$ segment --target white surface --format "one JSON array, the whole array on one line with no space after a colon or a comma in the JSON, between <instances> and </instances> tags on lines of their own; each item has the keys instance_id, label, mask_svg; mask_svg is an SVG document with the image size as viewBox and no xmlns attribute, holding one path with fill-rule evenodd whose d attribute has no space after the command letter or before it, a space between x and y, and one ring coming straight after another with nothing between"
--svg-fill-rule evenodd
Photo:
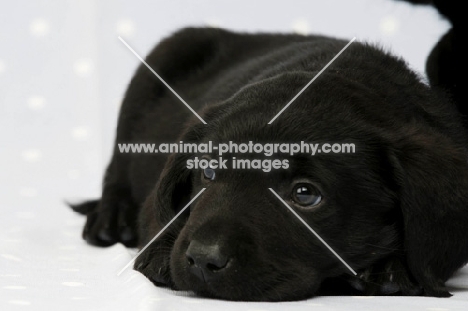
<instances>
[{"instance_id":1,"label":"white surface","mask_svg":"<svg viewBox=\"0 0 468 311\"><path fill-rule=\"evenodd\" d=\"M119 105L126 86L138 62L116 37L120 35L142 56L158 41L180 27L191 25L209 25L247 31L272 31L327 34L348 39L355 36L360 40L379 42L407 60L412 68L422 72L428 52L449 26L431 8L413 7L401 2L386 0L324 0L254 1L248 0L226 1L144 1L102 0L58 1L48 0L36 1L18 0L2 2L0 25L0 186L1 191L0 244L0 310L220 310L312 310L465 310L468 305L468 273L466 269L450 282L455 296L449 299L374 297L318 297L305 301L289 303L237 303L195 298L157 288L136 271L128 270L119 277L115 274L131 259L131 253L120 245L102 249L87 246L80 238L84 218L74 214L63 204L63 199L95 197L99 195L103 169L109 159Z\"/></svg>"},{"instance_id":2,"label":"white surface","mask_svg":"<svg viewBox=\"0 0 468 311\"><path fill-rule=\"evenodd\" d=\"M341 310L345 311L360 310L396 310L403 311L426 310L430 311L457 310L466 310L468 305L468 267L459 272L449 283L454 296L449 299L420 297L317 297L304 301L276 303L261 303L231 302L194 297L189 293L172 291L154 287L143 275L129 268L120 277L116 274L135 255L120 244L104 249L88 246L80 238L84 217L75 214L66 208L59 201L44 201L48 207L40 209L31 202L31 209L6 209L8 217L1 217L0 224L2 231L0 238L0 310L190 310L208 311L213 310L233 311L244 310Z\"/></svg>"}]
</instances>

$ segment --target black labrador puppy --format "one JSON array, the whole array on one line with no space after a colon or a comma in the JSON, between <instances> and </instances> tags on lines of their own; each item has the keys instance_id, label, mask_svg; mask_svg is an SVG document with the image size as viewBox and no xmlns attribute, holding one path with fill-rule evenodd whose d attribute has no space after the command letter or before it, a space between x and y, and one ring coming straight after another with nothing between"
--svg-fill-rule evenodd
<instances>
[{"instance_id":1,"label":"black labrador puppy","mask_svg":"<svg viewBox=\"0 0 468 311\"><path fill-rule=\"evenodd\" d=\"M207 188L136 261L135 267L156 284L220 299L273 301L303 299L317 294L418 295L445 297L450 295L443 283L468 260L468 184L467 137L460 113L445 93L428 86L399 59L372 45L354 42L272 124L268 123L348 42L327 37L271 34L241 34L219 29L186 28L162 41L145 60L208 124L203 124L142 64L128 87L119 117L115 152L105 175L102 199L74 206L75 210L88 214L83 236L91 244L105 246L120 242L128 246L145 246L203 188ZM121 153L118 144L125 143L208 143L245 142L278 143L303 141L321 143L347 142L356 144L356 153L278 155L272 156L289 162L288 169L261 170L215 169L187 169L187 161L195 157L216 158L216 154L181 153L167 154ZM267 188L271 188L293 209L358 273L355 277ZM245 159L268 159L266 155L242 154Z\"/></svg>"}]
</instances>

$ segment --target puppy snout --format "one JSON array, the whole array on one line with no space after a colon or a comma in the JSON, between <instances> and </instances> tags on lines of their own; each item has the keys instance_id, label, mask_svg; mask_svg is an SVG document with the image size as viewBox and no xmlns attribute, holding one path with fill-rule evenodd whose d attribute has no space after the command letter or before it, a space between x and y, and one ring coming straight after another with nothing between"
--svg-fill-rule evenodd
<instances>
[{"instance_id":1,"label":"puppy snout","mask_svg":"<svg viewBox=\"0 0 468 311\"><path fill-rule=\"evenodd\" d=\"M201 242L197 240L192 240L189 245L186 252L186 256L190 272L203 281L208 281L222 276L222 275L229 267L229 256L223 253L219 244L217 243L210 244Z\"/></svg>"}]
</instances>

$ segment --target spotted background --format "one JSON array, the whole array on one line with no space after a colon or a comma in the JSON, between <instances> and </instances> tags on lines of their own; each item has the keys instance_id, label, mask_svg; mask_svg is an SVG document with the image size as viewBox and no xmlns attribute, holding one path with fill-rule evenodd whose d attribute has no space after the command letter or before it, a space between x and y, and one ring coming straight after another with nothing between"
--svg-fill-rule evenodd
<instances>
[{"instance_id":1,"label":"spotted background","mask_svg":"<svg viewBox=\"0 0 468 311\"><path fill-rule=\"evenodd\" d=\"M319 297L305 301L276 304L256 303L236 303L195 298L190 293L176 293L153 287L141 274L128 270L117 278L116 273L129 261L134 252L117 245L103 250L88 246L80 239L84 218L74 214L63 204L65 200L96 197L100 194L102 173L109 160L119 106L126 86L139 61L116 38L121 35L139 54L144 55L158 41L180 27L191 25L228 28L233 30L315 33L376 42L406 59L413 69L422 73L426 56L439 37L449 28L433 9L388 0L220 1L124 1L120 0L34 1L2 1L0 24L0 244L0 310L52 310L57 309L78 310L153 310L157 309L172 310L309 310L313 308L325 310L465 310L468 303L468 271L462 271L450 284L455 295L452 299L359 297Z\"/></svg>"}]
</instances>

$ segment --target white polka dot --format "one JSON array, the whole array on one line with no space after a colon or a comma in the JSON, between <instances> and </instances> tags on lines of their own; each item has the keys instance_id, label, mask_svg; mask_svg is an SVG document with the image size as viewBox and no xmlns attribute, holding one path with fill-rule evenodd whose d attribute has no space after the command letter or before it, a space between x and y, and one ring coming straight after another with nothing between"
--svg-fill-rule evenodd
<instances>
[{"instance_id":1,"label":"white polka dot","mask_svg":"<svg viewBox=\"0 0 468 311\"><path fill-rule=\"evenodd\" d=\"M380 28L381 33L384 35L393 35L398 31L399 25L398 21L395 17L391 16L386 16L381 19L379 28Z\"/></svg>"},{"instance_id":2,"label":"white polka dot","mask_svg":"<svg viewBox=\"0 0 468 311\"><path fill-rule=\"evenodd\" d=\"M83 126L73 128L71 134L74 139L78 140L83 141L87 139L89 135L89 129Z\"/></svg>"},{"instance_id":3,"label":"white polka dot","mask_svg":"<svg viewBox=\"0 0 468 311\"><path fill-rule=\"evenodd\" d=\"M31 149L23 151L21 155L24 160L28 162L36 162L42 157L42 153L40 150L36 149Z\"/></svg>"},{"instance_id":4,"label":"white polka dot","mask_svg":"<svg viewBox=\"0 0 468 311\"><path fill-rule=\"evenodd\" d=\"M80 176L80 172L81 171L74 169L67 171L67 175L69 179L78 179Z\"/></svg>"},{"instance_id":5,"label":"white polka dot","mask_svg":"<svg viewBox=\"0 0 468 311\"><path fill-rule=\"evenodd\" d=\"M93 66L94 68L93 62L91 59L83 58L85 59L80 59L75 62L73 66L75 74L79 75L77 76L85 77L90 75L93 71Z\"/></svg>"},{"instance_id":6,"label":"white polka dot","mask_svg":"<svg viewBox=\"0 0 468 311\"><path fill-rule=\"evenodd\" d=\"M135 26L133 22L129 19L121 19L123 20L119 20L116 25L116 33L122 36L128 37L132 36L135 32Z\"/></svg>"},{"instance_id":7,"label":"white polka dot","mask_svg":"<svg viewBox=\"0 0 468 311\"><path fill-rule=\"evenodd\" d=\"M13 261L20 262L22 261L22 259L13 255L9 254L2 254L1 257L5 258L5 259Z\"/></svg>"},{"instance_id":8,"label":"white polka dot","mask_svg":"<svg viewBox=\"0 0 468 311\"><path fill-rule=\"evenodd\" d=\"M220 28L221 26L221 21L217 19L210 19L206 21L205 20L205 25L212 28Z\"/></svg>"},{"instance_id":9,"label":"white polka dot","mask_svg":"<svg viewBox=\"0 0 468 311\"><path fill-rule=\"evenodd\" d=\"M20 196L27 197L36 197L38 193L38 192L35 188L25 187L26 188L21 188L19 192Z\"/></svg>"},{"instance_id":10,"label":"white polka dot","mask_svg":"<svg viewBox=\"0 0 468 311\"><path fill-rule=\"evenodd\" d=\"M48 21L42 18L37 18L32 21L30 25L30 31L33 36L40 37L44 36L48 34L50 29L50 26Z\"/></svg>"},{"instance_id":11,"label":"white polka dot","mask_svg":"<svg viewBox=\"0 0 468 311\"><path fill-rule=\"evenodd\" d=\"M26 219L30 219L35 218L35 213L31 212L17 212L16 215L19 218Z\"/></svg>"},{"instance_id":12,"label":"white polka dot","mask_svg":"<svg viewBox=\"0 0 468 311\"><path fill-rule=\"evenodd\" d=\"M68 245L70 246L62 246L58 248L61 250L76 250L76 246Z\"/></svg>"},{"instance_id":13,"label":"white polka dot","mask_svg":"<svg viewBox=\"0 0 468 311\"><path fill-rule=\"evenodd\" d=\"M70 272L78 272L81 270L77 268L62 268L58 270L61 270L59 271Z\"/></svg>"},{"instance_id":14,"label":"white polka dot","mask_svg":"<svg viewBox=\"0 0 468 311\"><path fill-rule=\"evenodd\" d=\"M27 288L25 286L21 286L11 285L9 286L5 286L1 287L4 289L15 290L22 290Z\"/></svg>"},{"instance_id":15,"label":"white polka dot","mask_svg":"<svg viewBox=\"0 0 468 311\"><path fill-rule=\"evenodd\" d=\"M79 282L63 282L62 285L72 287L78 287L83 286L86 284Z\"/></svg>"},{"instance_id":16,"label":"white polka dot","mask_svg":"<svg viewBox=\"0 0 468 311\"><path fill-rule=\"evenodd\" d=\"M26 306L31 305L31 302L22 300L11 300L9 301L8 302L8 303L16 305L21 305Z\"/></svg>"},{"instance_id":17,"label":"white polka dot","mask_svg":"<svg viewBox=\"0 0 468 311\"><path fill-rule=\"evenodd\" d=\"M28 102L28 107L32 110L39 110L45 107L46 101L44 97L40 96L32 96L28 99L27 104Z\"/></svg>"},{"instance_id":18,"label":"white polka dot","mask_svg":"<svg viewBox=\"0 0 468 311\"><path fill-rule=\"evenodd\" d=\"M17 239L5 238L1 240L8 243L21 243L21 240Z\"/></svg>"},{"instance_id":19,"label":"white polka dot","mask_svg":"<svg viewBox=\"0 0 468 311\"><path fill-rule=\"evenodd\" d=\"M76 237L77 235L77 233L73 231L62 231L63 235L70 237Z\"/></svg>"},{"instance_id":20,"label":"white polka dot","mask_svg":"<svg viewBox=\"0 0 468 311\"><path fill-rule=\"evenodd\" d=\"M6 66L3 60L0 60L0 73L1 75L4 71L5 73L6 67Z\"/></svg>"},{"instance_id":21,"label":"white polka dot","mask_svg":"<svg viewBox=\"0 0 468 311\"><path fill-rule=\"evenodd\" d=\"M298 19L294 21L293 20L292 27L293 31L298 34L305 35L306 35L310 32L309 25L308 21L304 19Z\"/></svg>"}]
</instances>

